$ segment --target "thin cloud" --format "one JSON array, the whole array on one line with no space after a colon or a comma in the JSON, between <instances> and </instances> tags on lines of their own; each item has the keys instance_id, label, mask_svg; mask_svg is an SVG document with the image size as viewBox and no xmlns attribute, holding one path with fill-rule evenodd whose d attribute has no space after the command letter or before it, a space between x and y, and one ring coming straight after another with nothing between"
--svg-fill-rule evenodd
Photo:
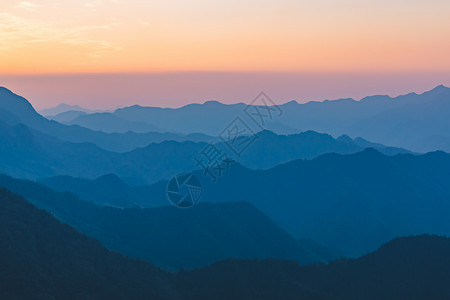
<instances>
[{"instance_id":1,"label":"thin cloud","mask_svg":"<svg viewBox=\"0 0 450 300\"><path fill-rule=\"evenodd\" d=\"M37 9L40 6L36 4L31 2L23 1L16 5L16 8L25 9L23 10L33 11Z\"/></svg>"},{"instance_id":2,"label":"thin cloud","mask_svg":"<svg viewBox=\"0 0 450 300\"><path fill-rule=\"evenodd\" d=\"M102 0L90 0L92 1L85 2L84 5L90 8L98 7L98 6L102 5L104 1Z\"/></svg>"},{"instance_id":3,"label":"thin cloud","mask_svg":"<svg viewBox=\"0 0 450 300\"><path fill-rule=\"evenodd\" d=\"M142 26L146 26L144 27L150 26L150 23L145 21L139 20L137 21L139 25L140 24Z\"/></svg>"},{"instance_id":4,"label":"thin cloud","mask_svg":"<svg viewBox=\"0 0 450 300\"><path fill-rule=\"evenodd\" d=\"M114 22L106 24L91 26L71 26L67 23L52 21L45 21L21 17L4 13L0 13L0 50L5 51L9 51L32 44L49 42L53 42L72 45L85 46L86 56L90 59L99 58L104 54L108 52L114 52L122 50L120 46L102 39L94 39L89 37L89 33L95 30L110 30L121 25L120 23Z\"/></svg>"}]
</instances>

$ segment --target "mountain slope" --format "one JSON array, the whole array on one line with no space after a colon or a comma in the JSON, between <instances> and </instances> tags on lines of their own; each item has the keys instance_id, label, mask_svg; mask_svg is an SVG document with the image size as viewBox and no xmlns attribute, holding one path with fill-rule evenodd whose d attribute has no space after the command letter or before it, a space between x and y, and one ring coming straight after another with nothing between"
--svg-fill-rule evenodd
<instances>
[{"instance_id":1,"label":"mountain slope","mask_svg":"<svg viewBox=\"0 0 450 300\"><path fill-rule=\"evenodd\" d=\"M57 176L38 180L38 182L56 191L64 192L67 191L75 194L82 200L95 203L97 205L112 206L124 208L129 208L138 206L143 207L148 207L149 205L148 197L151 193L151 190L149 186L130 186L120 179L117 175L111 174L107 174L93 180L68 176ZM168 201L161 201L161 203L151 203L156 206L168 205Z\"/></svg>"},{"instance_id":2,"label":"mountain slope","mask_svg":"<svg viewBox=\"0 0 450 300\"><path fill-rule=\"evenodd\" d=\"M213 201L247 200L263 211L279 225L295 236L309 237L323 244L341 251L347 255L358 256L374 249L379 245L397 236L423 233L450 234L450 155L442 153L431 153L423 156L401 155L391 157L385 156L374 150L366 150L359 153L348 155L327 154L311 161L295 161L267 171L257 172L242 170L235 172L228 172L214 185L205 184L203 201Z\"/></svg>"},{"instance_id":3,"label":"mountain slope","mask_svg":"<svg viewBox=\"0 0 450 300\"><path fill-rule=\"evenodd\" d=\"M49 214L36 208L26 201L10 192L0 188L0 298L5 299L195 299L309 299L333 300L382 299L441 300L450 298L450 258L450 239L427 235L395 239L374 252L361 258L303 267L292 261L266 260L225 260L201 269L178 272L174 274L165 273L144 262L130 259L104 249L98 242L79 233L72 228L57 221Z\"/></svg>"},{"instance_id":4,"label":"mountain slope","mask_svg":"<svg viewBox=\"0 0 450 300\"><path fill-rule=\"evenodd\" d=\"M72 194L55 192L43 186L32 182L16 180L6 176L0 176L0 185L20 194L38 207L46 209L59 219L92 237L97 239L107 247L133 257L138 257L162 267L172 269L200 267L228 257L243 258L262 258L273 257L297 260L303 264L320 261L327 261L337 257L336 253L309 241L296 240L273 224L266 216L249 204L244 202L217 204L204 204L185 210L170 206L147 209L122 209L101 207L79 200ZM151 202L151 193L148 197Z\"/></svg>"},{"instance_id":5,"label":"mountain slope","mask_svg":"<svg viewBox=\"0 0 450 300\"><path fill-rule=\"evenodd\" d=\"M234 163L213 185L208 176L199 171L196 176L202 180L203 188L202 202L215 202L248 201L267 215L280 227L297 237L307 237L350 256L359 256L375 249L381 244L395 237L423 233L450 234L450 155L440 152L423 155L408 155L386 156L372 149L349 155L328 154L309 161L298 160L264 171L252 171ZM85 199L90 197L113 202L113 197L107 198L108 190L102 189L100 185L89 181L90 188L77 187L76 180L68 178L56 179L44 180L48 186L62 191L67 190L78 194ZM139 202L140 206L148 207L165 204L167 183L160 182L150 186L124 190L142 195L151 195L152 202ZM96 190L86 196L82 196L88 190Z\"/></svg>"},{"instance_id":6,"label":"mountain slope","mask_svg":"<svg viewBox=\"0 0 450 300\"><path fill-rule=\"evenodd\" d=\"M415 237L398 238L382 246L378 251L357 259L336 261L326 265L320 265L301 267L291 262L270 260L260 261L238 260L227 260L199 270L177 273L177 284L186 299L318 299L326 300L337 299L355 300L359 299L376 300L380 299L393 300L405 299L418 300L432 299L441 300L450 298L450 287L448 283L450 279L450 239L442 237L424 235Z\"/></svg>"},{"instance_id":7,"label":"mountain slope","mask_svg":"<svg viewBox=\"0 0 450 300\"><path fill-rule=\"evenodd\" d=\"M308 237L320 243L350 256L359 256L375 249L381 244L397 236L425 233L450 234L450 155L440 152L418 155L405 154L393 156L386 156L373 149L367 149L362 152L347 155L327 154L312 160L296 160L265 171L253 171L234 163L214 184L209 177L201 172L196 173L198 178L202 179L204 192L201 201L210 202L249 201L272 219L277 225L296 237ZM151 186L154 199L161 199L165 197L166 183L162 182Z\"/></svg>"},{"instance_id":8,"label":"mountain slope","mask_svg":"<svg viewBox=\"0 0 450 300\"><path fill-rule=\"evenodd\" d=\"M59 222L46 212L37 209L25 200L0 187L0 298L5 299L140 299L144 298L161 299L174 299L178 298L171 284L169 275L148 264L125 258L119 254L110 252L101 246L98 242L79 233L72 228Z\"/></svg>"},{"instance_id":9,"label":"mountain slope","mask_svg":"<svg viewBox=\"0 0 450 300\"><path fill-rule=\"evenodd\" d=\"M171 133L161 133L157 132L137 133L132 132L108 134L100 131L95 131L76 125L68 126L55 121L51 121L38 114L26 99L17 95L5 88L0 87L0 120L8 125L16 125L20 123L26 125L30 130L37 131L56 138L62 141L76 143L92 143L102 148L110 151L123 152L130 151L138 147L143 147L154 142L160 142L166 140L173 140L184 141L188 140L203 141L210 141L211 137L199 134L187 136Z\"/></svg>"}]
</instances>

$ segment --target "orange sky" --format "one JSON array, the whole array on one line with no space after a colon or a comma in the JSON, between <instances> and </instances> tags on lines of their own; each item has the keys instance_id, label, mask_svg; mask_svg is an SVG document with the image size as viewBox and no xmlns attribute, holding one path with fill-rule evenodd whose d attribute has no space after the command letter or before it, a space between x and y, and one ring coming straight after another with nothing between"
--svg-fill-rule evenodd
<instances>
[{"instance_id":1,"label":"orange sky","mask_svg":"<svg viewBox=\"0 0 450 300\"><path fill-rule=\"evenodd\" d=\"M83 73L128 72L207 71L248 71L349 72L405 72L450 71L450 1L446 0L306 0L190 0L168 0L164 1L140 0L64 0L32 0L26 1L2 0L0 4L0 74Z\"/></svg>"}]
</instances>

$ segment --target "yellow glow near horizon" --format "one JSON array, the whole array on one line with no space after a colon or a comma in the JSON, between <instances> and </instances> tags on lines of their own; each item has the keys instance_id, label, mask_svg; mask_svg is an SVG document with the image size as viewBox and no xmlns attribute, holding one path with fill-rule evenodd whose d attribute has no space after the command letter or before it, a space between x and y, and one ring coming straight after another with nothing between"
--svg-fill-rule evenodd
<instances>
[{"instance_id":1,"label":"yellow glow near horizon","mask_svg":"<svg viewBox=\"0 0 450 300\"><path fill-rule=\"evenodd\" d=\"M210 71L344 71L368 72L389 71L446 71L450 69L450 0L399 0L395 1L379 0L240 0L191 0L144 1L140 0L96 0L74 1L37 0L21 1L3 0L0 4L0 74L109 72Z\"/></svg>"}]
</instances>

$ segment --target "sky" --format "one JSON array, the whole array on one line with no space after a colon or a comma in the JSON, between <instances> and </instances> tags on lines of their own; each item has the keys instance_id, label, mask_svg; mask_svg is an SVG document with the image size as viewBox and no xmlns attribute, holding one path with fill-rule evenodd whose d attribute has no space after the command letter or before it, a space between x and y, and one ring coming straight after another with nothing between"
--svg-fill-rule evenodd
<instances>
[{"instance_id":1,"label":"sky","mask_svg":"<svg viewBox=\"0 0 450 300\"><path fill-rule=\"evenodd\" d=\"M368 88L362 92L401 93L406 89L404 85L395 88L382 78L396 77L400 82L408 80L413 75L423 79L421 86L411 83L407 88L411 91L449 83L450 61L450 0L214 0L168 0L164 1L142 0L31 0L27 1L1 0L0 8L0 85L10 85L20 92L34 98L37 106L45 107L53 105L56 98L61 97L60 102L71 102L70 95L80 87L79 78L98 79L98 85L103 86L115 75L115 82L124 77L134 85L130 78L148 78L152 80L159 74L167 80L148 84L157 90L150 91L143 86L142 97L130 97L112 101L106 95L88 103L92 106L126 105L139 100L140 104L174 106L196 99L199 103L206 97L231 101L238 96L223 93L221 88L204 87L209 91L189 94L184 100L179 94L167 94L163 103L153 94L160 95L170 86L184 90L183 86L173 86L183 75L189 82L191 73L202 74L206 78L214 74L217 83L238 90L244 78L250 86L240 97L247 98L255 89L262 90L271 82L266 75L271 73L275 82L291 74L303 79L305 74L311 74L311 79L328 79L311 84L326 90L313 93L293 88L278 97L309 99L330 96L361 96L360 87L345 89L340 93L333 92L333 86L339 84L341 75L380 81L378 89ZM45 82L45 87L52 86L49 78L61 80L63 85L53 84L46 101L36 88L37 82ZM127 84L122 85L119 95L127 95ZM258 76L248 75L257 73L266 79L258 85ZM102 93L92 86L91 95ZM372 82L359 82L364 86L372 86ZM82 92L77 97L86 98ZM243 76L227 76L238 73Z\"/></svg>"}]
</instances>

